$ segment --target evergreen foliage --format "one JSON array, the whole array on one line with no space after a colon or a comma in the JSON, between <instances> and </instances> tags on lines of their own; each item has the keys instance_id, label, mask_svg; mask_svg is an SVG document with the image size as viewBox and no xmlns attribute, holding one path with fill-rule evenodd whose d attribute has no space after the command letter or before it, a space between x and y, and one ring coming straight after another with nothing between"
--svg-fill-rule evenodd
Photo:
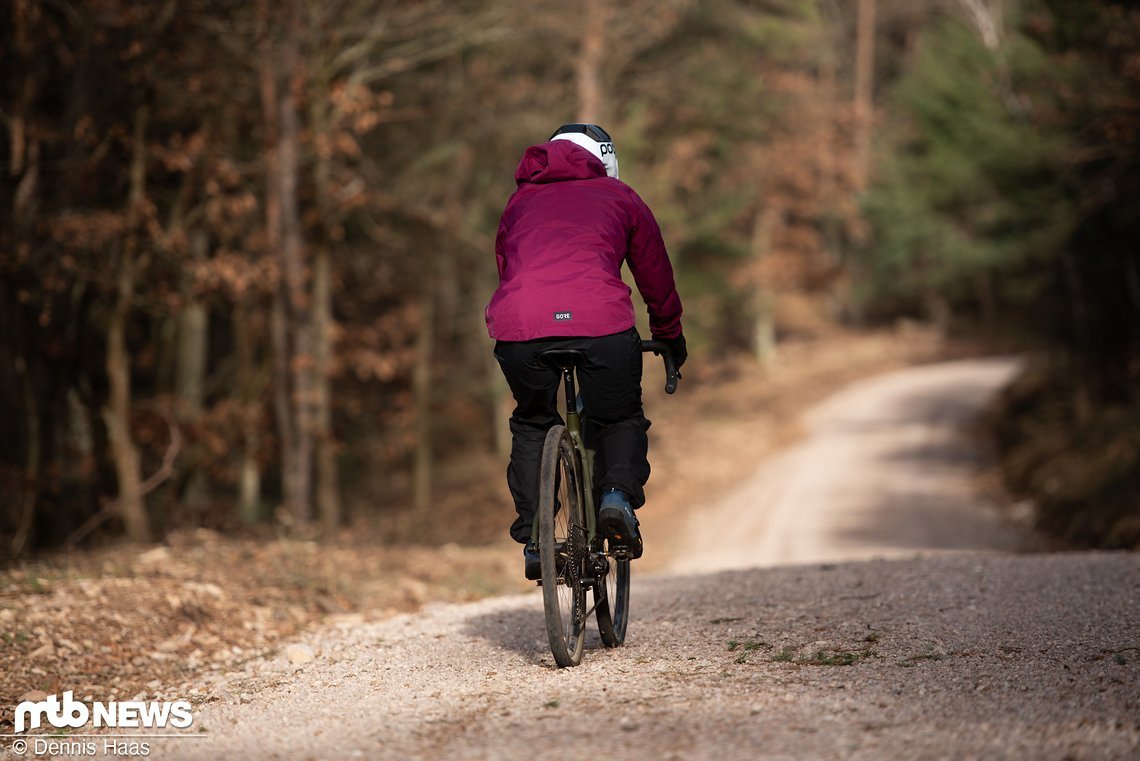
<instances>
[{"instance_id":1,"label":"evergreen foliage","mask_svg":"<svg viewBox=\"0 0 1140 761\"><path fill-rule=\"evenodd\" d=\"M1056 127L1042 126L1035 118L1043 111L1053 111L1043 53L1032 41L1016 35L1000 52L987 49L972 31L954 19L942 19L923 34L915 61L891 91L890 106L899 117L884 132L878 178L866 200L866 211L876 234L861 254L867 274L865 298L912 305L911 309L929 308L933 295L961 311L977 314L979 283L998 282L1000 301L1007 311L1023 310L1045 296L1041 265L1058 256L1075 218L1062 186L1063 157L1068 137Z\"/></svg>"}]
</instances>

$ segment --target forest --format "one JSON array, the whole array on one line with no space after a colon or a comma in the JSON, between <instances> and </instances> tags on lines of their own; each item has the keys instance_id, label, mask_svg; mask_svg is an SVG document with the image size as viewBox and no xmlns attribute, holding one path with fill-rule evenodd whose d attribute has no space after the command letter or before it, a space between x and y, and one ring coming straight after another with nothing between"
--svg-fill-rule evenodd
<instances>
[{"instance_id":1,"label":"forest","mask_svg":"<svg viewBox=\"0 0 1140 761\"><path fill-rule=\"evenodd\" d=\"M0 157L7 172L0 184L0 561L108 540L152 541L186 525L232 531L258 526L328 536L416 510L503 472L510 398L492 354L482 311L497 282L493 238L521 153L566 121L599 122L615 137L623 177L654 209L677 271L693 365L713 369L728 356L763 365L823 322L862 330L910 319L1033 357L993 425L1009 489L1034 501L1039 526L1076 545L1140 547L1140 9L1120 0L585 0L581 3L529 4L490 0L9 0L0 5Z\"/></svg>"}]
</instances>

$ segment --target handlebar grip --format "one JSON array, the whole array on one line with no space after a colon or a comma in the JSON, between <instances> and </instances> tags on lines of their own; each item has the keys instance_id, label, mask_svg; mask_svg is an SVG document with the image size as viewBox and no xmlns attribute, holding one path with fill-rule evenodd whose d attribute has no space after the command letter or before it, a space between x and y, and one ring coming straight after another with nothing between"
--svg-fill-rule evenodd
<instances>
[{"instance_id":1,"label":"handlebar grip","mask_svg":"<svg viewBox=\"0 0 1140 761\"><path fill-rule=\"evenodd\" d=\"M656 340L642 340L642 350L662 357L665 366L666 376L665 390L667 394L672 394L676 391L681 375L677 367L670 347L662 341Z\"/></svg>"},{"instance_id":2,"label":"handlebar grip","mask_svg":"<svg viewBox=\"0 0 1140 761\"><path fill-rule=\"evenodd\" d=\"M662 355L666 371L666 381L665 390L667 394L672 394L676 391L680 377L680 374L676 367L672 353L668 351Z\"/></svg>"}]
</instances>

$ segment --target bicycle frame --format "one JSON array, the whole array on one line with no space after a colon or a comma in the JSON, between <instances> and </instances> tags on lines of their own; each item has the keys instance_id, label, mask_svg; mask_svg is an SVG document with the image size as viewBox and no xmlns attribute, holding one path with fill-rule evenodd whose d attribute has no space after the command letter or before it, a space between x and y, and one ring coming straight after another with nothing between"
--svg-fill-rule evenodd
<instances>
[{"instance_id":1,"label":"bicycle frame","mask_svg":"<svg viewBox=\"0 0 1140 761\"><path fill-rule=\"evenodd\" d=\"M593 475L594 451L586 447L582 430L582 414L579 410L574 366L561 367L566 397L566 426L578 454L583 478L581 499L582 497L587 526L587 534L592 546L596 536L596 515L594 501Z\"/></svg>"}]
</instances>

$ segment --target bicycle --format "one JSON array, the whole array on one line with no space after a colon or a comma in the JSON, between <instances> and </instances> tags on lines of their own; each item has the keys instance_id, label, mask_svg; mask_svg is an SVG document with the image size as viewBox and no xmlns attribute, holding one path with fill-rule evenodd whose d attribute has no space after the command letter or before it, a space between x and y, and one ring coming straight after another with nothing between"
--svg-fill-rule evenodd
<instances>
[{"instance_id":1,"label":"bicycle","mask_svg":"<svg viewBox=\"0 0 1140 761\"><path fill-rule=\"evenodd\" d=\"M582 434L586 421L575 386L575 369L586 355L576 350L550 350L539 354L539 360L562 373L566 404L566 424L550 428L543 445L538 508L532 538L539 550L545 617L552 653L559 668L580 664L584 643L587 618L594 612L602 643L607 647L618 647L624 642L628 625L630 577L630 558L627 549L612 547L597 532L597 510L593 482L594 451L588 447ZM680 377L670 350L663 341L642 341L642 350L663 357L666 373L666 393L674 394ZM593 607L586 609L586 590L592 590Z\"/></svg>"}]
</instances>

